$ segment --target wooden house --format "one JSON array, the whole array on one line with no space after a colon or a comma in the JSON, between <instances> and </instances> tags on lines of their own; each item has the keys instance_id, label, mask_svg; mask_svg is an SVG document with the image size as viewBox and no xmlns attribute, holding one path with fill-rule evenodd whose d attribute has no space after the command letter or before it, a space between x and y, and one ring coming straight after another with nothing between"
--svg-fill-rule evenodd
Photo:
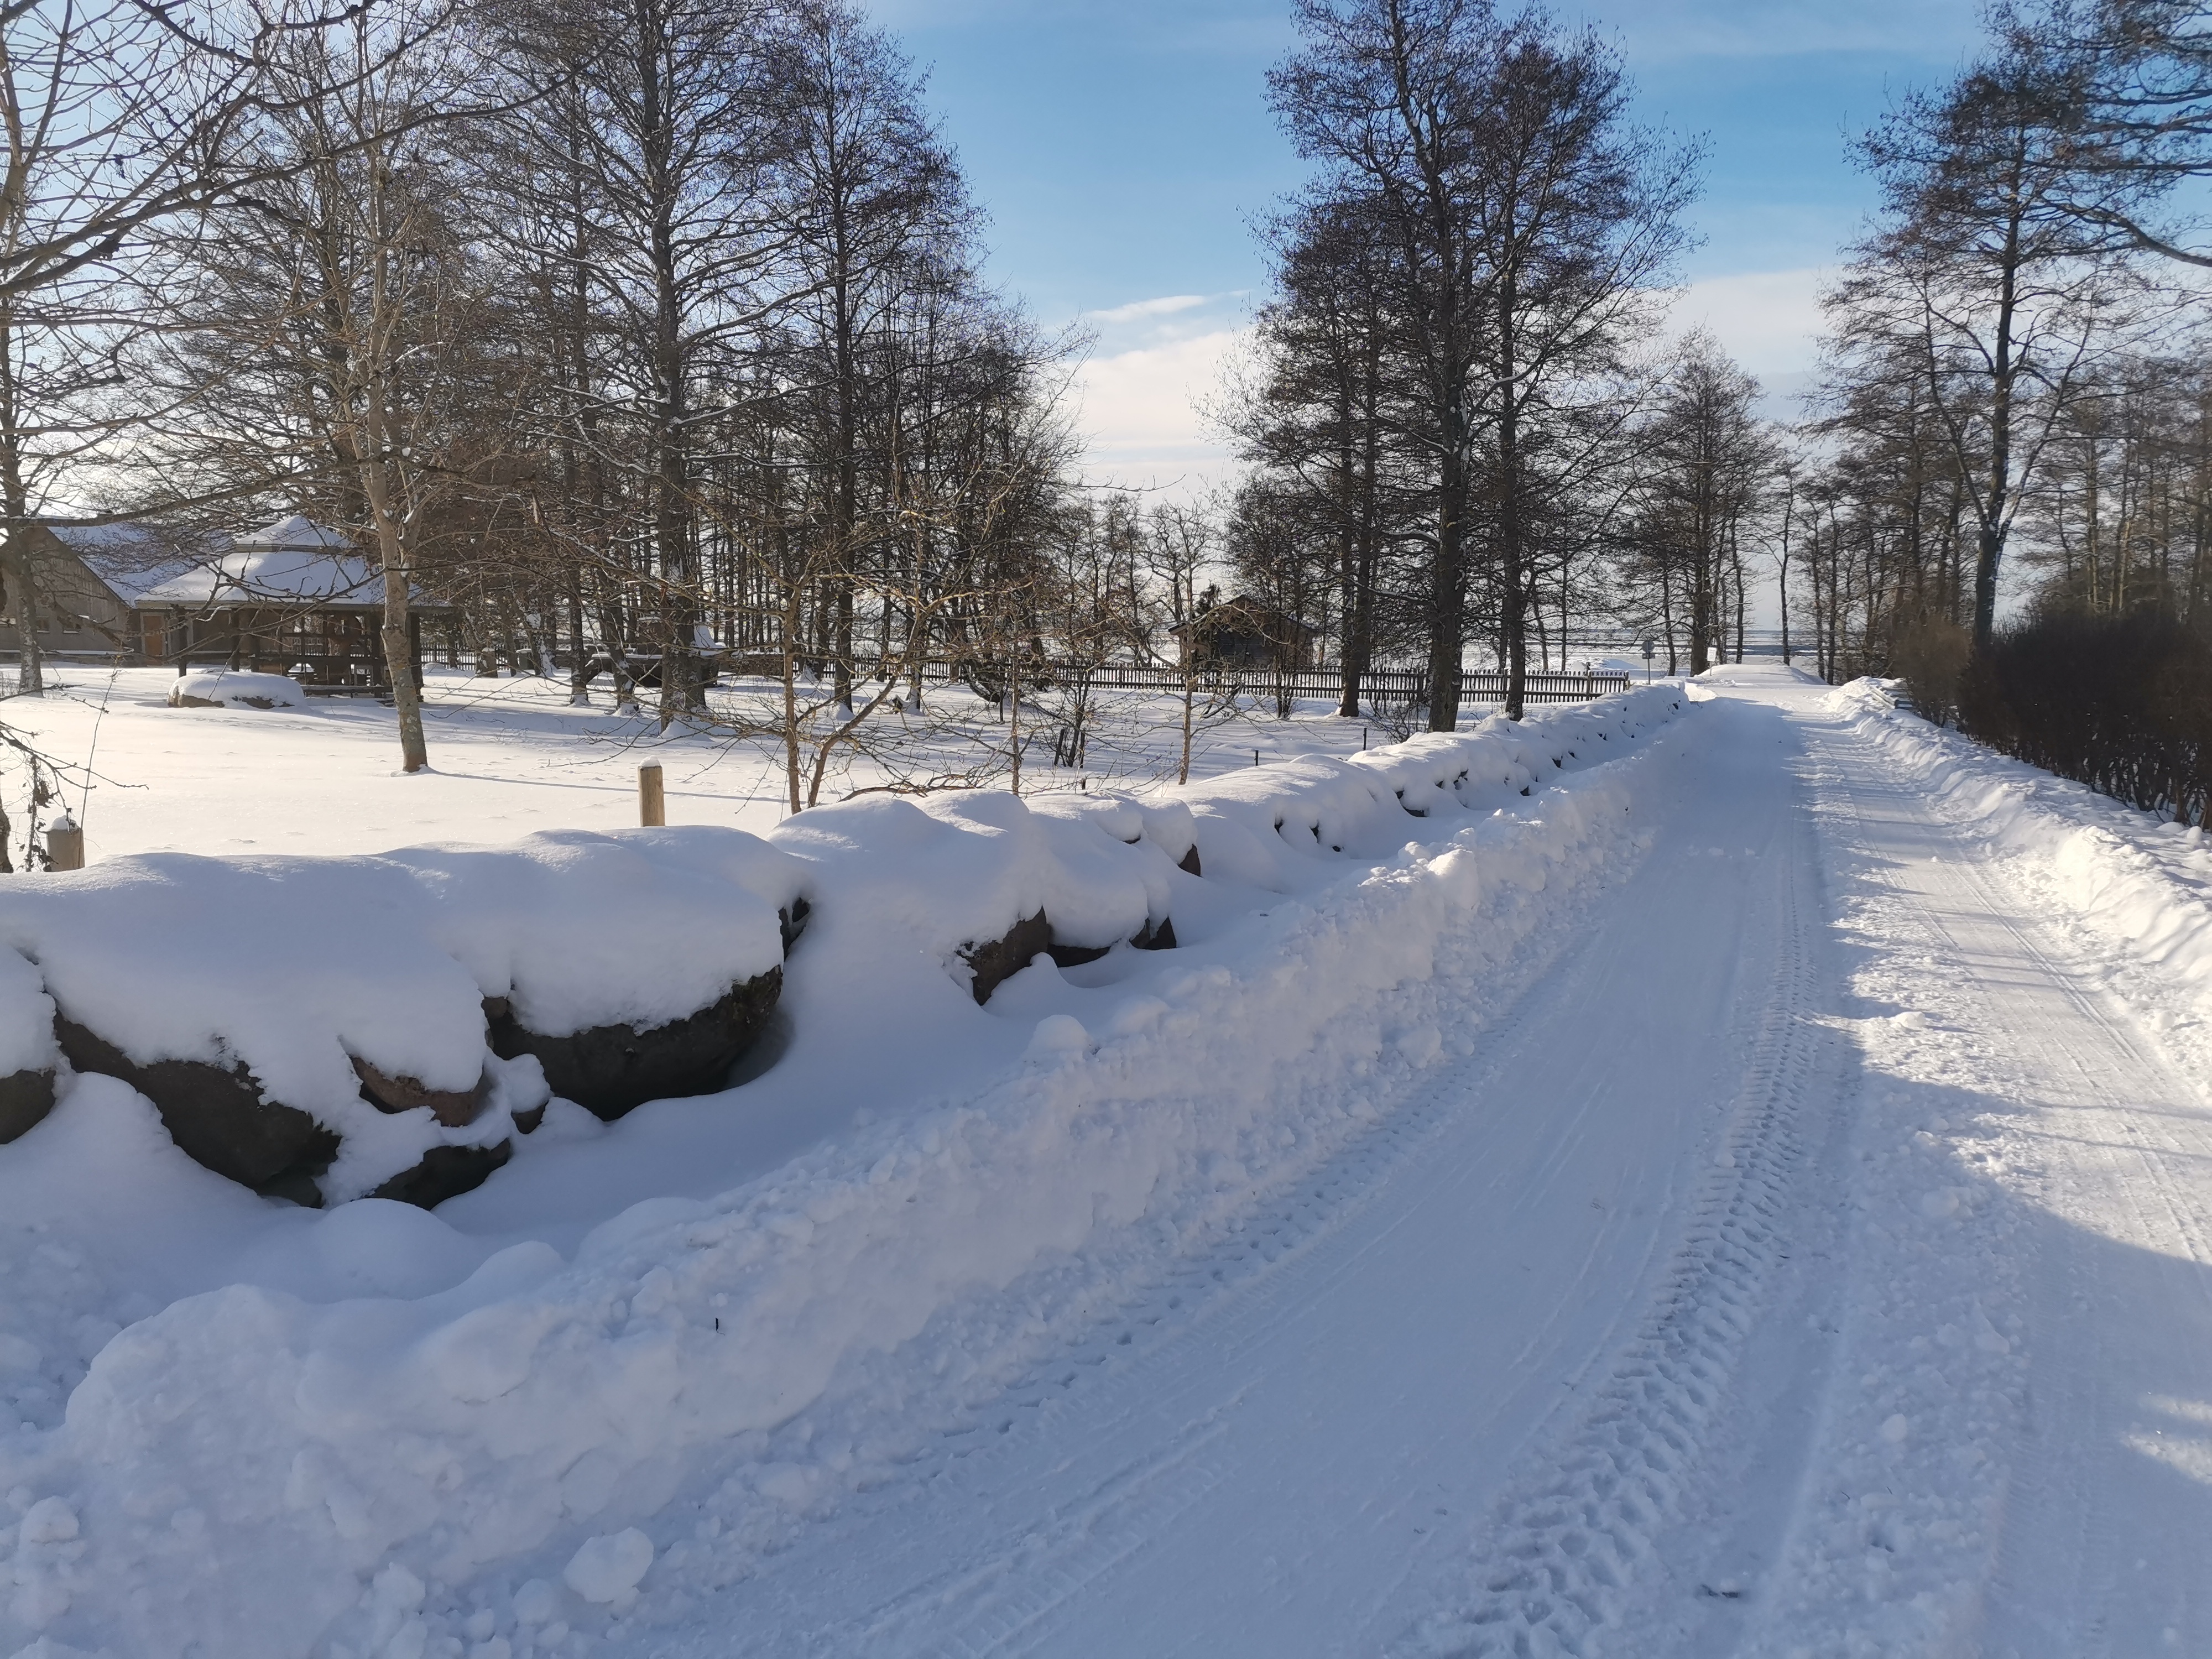
<instances>
[{"instance_id":1,"label":"wooden house","mask_svg":"<svg viewBox=\"0 0 2212 1659\"><path fill-rule=\"evenodd\" d=\"M1258 671L1271 668L1296 669L1313 666L1317 660L1318 633L1311 625L1260 599L1244 595L1234 595L1202 608L1192 620L1172 629L1196 665L1225 671Z\"/></svg>"},{"instance_id":2,"label":"wooden house","mask_svg":"<svg viewBox=\"0 0 2212 1659\"><path fill-rule=\"evenodd\" d=\"M28 562L36 586L33 609L39 651L50 660L140 661L143 633L133 605L146 589L191 568L194 562L171 538L144 526L127 524L88 526L48 521L27 526ZM21 653L20 597L0 582L0 652Z\"/></svg>"}]
</instances>

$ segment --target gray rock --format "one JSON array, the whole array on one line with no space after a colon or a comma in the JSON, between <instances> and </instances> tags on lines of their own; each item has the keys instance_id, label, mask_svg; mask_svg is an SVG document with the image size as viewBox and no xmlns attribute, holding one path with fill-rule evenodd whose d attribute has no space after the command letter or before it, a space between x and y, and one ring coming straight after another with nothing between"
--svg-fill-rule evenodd
<instances>
[{"instance_id":1,"label":"gray rock","mask_svg":"<svg viewBox=\"0 0 2212 1659\"><path fill-rule=\"evenodd\" d=\"M428 1106L437 1121L448 1127L465 1127L479 1115L489 1091L489 1078L482 1078L472 1090L453 1091L432 1090L414 1078L386 1073L356 1055L351 1063L361 1079L362 1097L383 1111L394 1114Z\"/></svg>"},{"instance_id":2,"label":"gray rock","mask_svg":"<svg viewBox=\"0 0 2212 1659\"><path fill-rule=\"evenodd\" d=\"M0 1145L14 1141L43 1120L51 1110L55 1100L54 1078L52 1073L28 1068L0 1079Z\"/></svg>"},{"instance_id":3,"label":"gray rock","mask_svg":"<svg viewBox=\"0 0 2212 1659\"><path fill-rule=\"evenodd\" d=\"M1064 969L1079 965L1102 958L1109 952L1110 946L1084 946L1062 944L1055 941L1048 945L1048 953L1058 966Z\"/></svg>"},{"instance_id":4,"label":"gray rock","mask_svg":"<svg viewBox=\"0 0 2212 1659\"><path fill-rule=\"evenodd\" d=\"M976 1003L982 1006L1002 981L1029 964L1036 955L1051 949L1050 926L1042 910L1018 922L1000 939L964 944L957 954L972 970L971 992Z\"/></svg>"},{"instance_id":5,"label":"gray rock","mask_svg":"<svg viewBox=\"0 0 2212 1659\"><path fill-rule=\"evenodd\" d=\"M167 1059L143 1065L131 1060L111 1043L64 1015L58 1018L57 1028L64 1054L77 1070L118 1077L153 1102L175 1144L197 1163L264 1194L319 1208L323 1198L314 1182L337 1154L339 1138L306 1112L265 1098L260 1083L242 1061L228 1069L208 1062Z\"/></svg>"},{"instance_id":6,"label":"gray rock","mask_svg":"<svg viewBox=\"0 0 2212 1659\"><path fill-rule=\"evenodd\" d=\"M1133 947L1139 950L1169 950L1179 948L1171 918L1163 918L1156 925L1148 921L1145 928L1130 941Z\"/></svg>"},{"instance_id":7,"label":"gray rock","mask_svg":"<svg viewBox=\"0 0 2212 1659\"><path fill-rule=\"evenodd\" d=\"M675 1021L644 1030L625 1024L599 1026L564 1036L548 1036L526 1029L504 998L485 1000L491 1048L503 1059L530 1054L538 1058L551 1091L611 1121L648 1100L716 1092L726 1087L729 1072L764 1028L780 994L781 967L735 987L710 1006Z\"/></svg>"},{"instance_id":8,"label":"gray rock","mask_svg":"<svg viewBox=\"0 0 2212 1659\"><path fill-rule=\"evenodd\" d=\"M503 1140L491 1146L444 1146L428 1148L420 1164L380 1184L369 1196L412 1204L428 1210L449 1198L476 1188L512 1157L512 1142Z\"/></svg>"}]
</instances>

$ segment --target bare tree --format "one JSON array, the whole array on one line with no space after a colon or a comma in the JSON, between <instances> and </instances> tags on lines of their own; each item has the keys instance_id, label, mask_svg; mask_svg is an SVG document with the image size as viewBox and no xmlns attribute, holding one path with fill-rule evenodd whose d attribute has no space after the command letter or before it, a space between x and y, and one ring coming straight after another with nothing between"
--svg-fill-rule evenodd
<instances>
[{"instance_id":1,"label":"bare tree","mask_svg":"<svg viewBox=\"0 0 2212 1659\"><path fill-rule=\"evenodd\" d=\"M1662 588L1663 607L1679 592L1686 604L1691 673L1703 673L1724 649L1731 576L1735 575L1741 531L1771 484L1779 459L1754 413L1759 383L1730 361L1711 337L1698 331L1684 340L1644 434L1632 541L1633 563L1643 566L1645 586Z\"/></svg>"},{"instance_id":2,"label":"bare tree","mask_svg":"<svg viewBox=\"0 0 2212 1659\"><path fill-rule=\"evenodd\" d=\"M2002 52L1972 68L1936 96L1913 96L1864 141L1861 154L1884 188L1884 218L1826 301L1838 351L1863 377L1885 364L1910 363L1956 465L1977 531L1972 629L1977 645L1990 639L2006 544L2046 442L2096 355L2114 342L2122 271L2067 204L2072 160L2048 125L2047 90L2033 60Z\"/></svg>"},{"instance_id":3,"label":"bare tree","mask_svg":"<svg viewBox=\"0 0 2212 1659\"><path fill-rule=\"evenodd\" d=\"M1479 550L1487 552L1509 674L1508 713L1522 713L1528 622L1538 564L1531 526L1540 430L1557 400L1578 381L1610 367L1624 343L1651 325L1650 295L1682 241L1676 218L1695 185L1693 157L1668 152L1627 122L1630 87L1614 54L1592 35L1571 35L1538 9L1502 21L1484 0L1301 0L1297 14L1304 44L1270 78L1275 107L1301 152L1330 169L1321 191L1362 204L1390 245L1412 439L1421 445L1434 474L1435 518L1428 575L1430 717L1433 730L1456 725L1469 580Z\"/></svg>"}]
</instances>

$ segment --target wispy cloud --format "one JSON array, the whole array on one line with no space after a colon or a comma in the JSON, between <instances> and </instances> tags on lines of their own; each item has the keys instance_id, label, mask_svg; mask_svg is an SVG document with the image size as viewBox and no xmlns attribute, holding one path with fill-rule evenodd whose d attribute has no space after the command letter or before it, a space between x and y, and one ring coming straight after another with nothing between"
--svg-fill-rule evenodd
<instances>
[{"instance_id":1,"label":"wispy cloud","mask_svg":"<svg viewBox=\"0 0 2212 1659\"><path fill-rule=\"evenodd\" d=\"M1642 6L1601 17L1586 9L1585 15L1604 33L1618 32L1638 62L1670 64L1702 58L1750 59L1840 53L1875 54L1904 61L1939 61L1954 56L1979 39L1979 8L1971 0L1860 0L1846 8L1825 0L1649 0Z\"/></svg>"},{"instance_id":2,"label":"wispy cloud","mask_svg":"<svg viewBox=\"0 0 2212 1659\"><path fill-rule=\"evenodd\" d=\"M1139 301L1105 309L1083 313L1085 319L1108 325L1123 325L1175 314L1206 305L1212 299L1222 297L1194 295L1179 295Z\"/></svg>"},{"instance_id":3,"label":"wispy cloud","mask_svg":"<svg viewBox=\"0 0 2212 1659\"><path fill-rule=\"evenodd\" d=\"M1774 271L1741 273L1706 278L1690 284L1675 302L1669 317L1669 332L1680 334L1702 326L1744 368L1763 379L1801 375L1814 367L1822 319L1818 296L1833 273L1820 266Z\"/></svg>"}]
</instances>

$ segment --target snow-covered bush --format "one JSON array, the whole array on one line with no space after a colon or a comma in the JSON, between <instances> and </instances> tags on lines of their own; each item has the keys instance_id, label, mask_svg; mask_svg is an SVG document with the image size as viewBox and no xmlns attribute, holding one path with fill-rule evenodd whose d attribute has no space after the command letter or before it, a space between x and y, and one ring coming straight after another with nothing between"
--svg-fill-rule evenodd
<instances>
[{"instance_id":1,"label":"snow-covered bush","mask_svg":"<svg viewBox=\"0 0 2212 1659\"><path fill-rule=\"evenodd\" d=\"M238 708L260 709L305 707L307 696L295 681L283 676L228 670L202 670L179 676L167 698L172 708Z\"/></svg>"}]
</instances>

